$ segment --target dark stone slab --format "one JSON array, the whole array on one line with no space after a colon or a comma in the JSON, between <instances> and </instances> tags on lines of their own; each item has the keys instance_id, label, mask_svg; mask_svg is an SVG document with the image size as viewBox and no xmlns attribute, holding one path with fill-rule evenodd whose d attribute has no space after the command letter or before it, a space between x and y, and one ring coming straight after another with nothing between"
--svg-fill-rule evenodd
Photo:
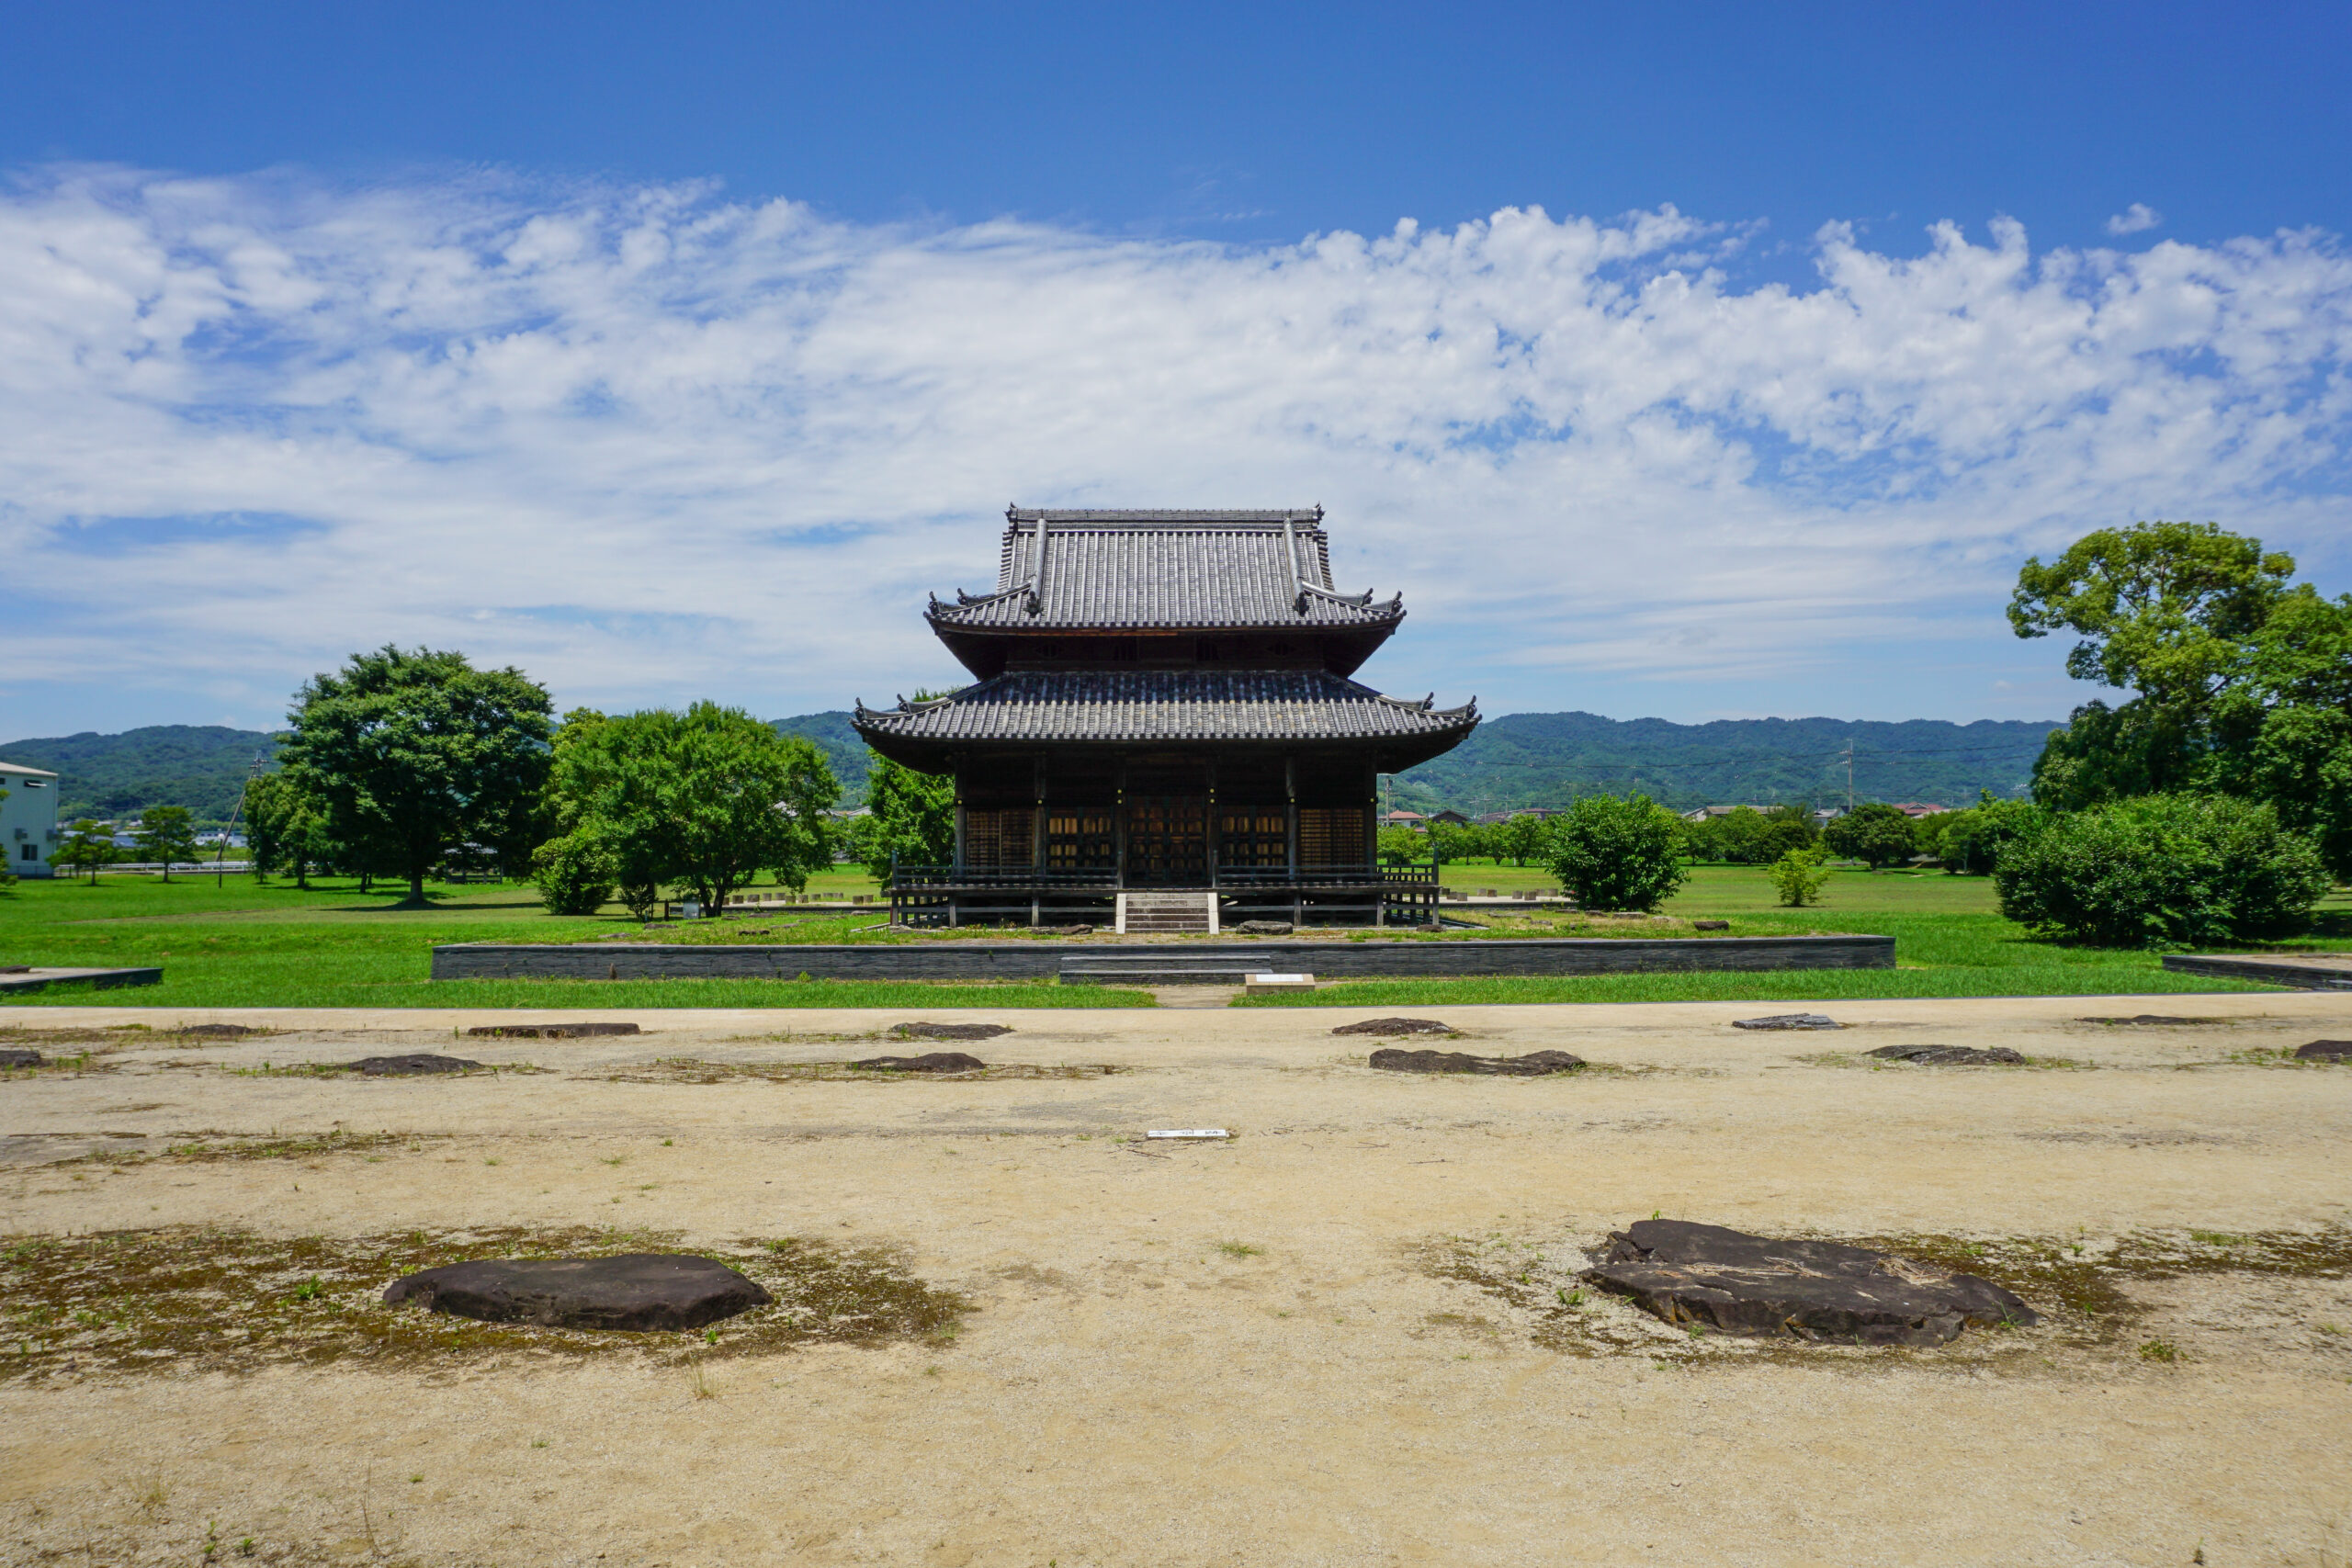
<instances>
[{"instance_id":1,"label":"dark stone slab","mask_svg":"<svg viewBox=\"0 0 2352 1568\"><path fill-rule=\"evenodd\" d=\"M484 1065L476 1061L424 1053L364 1058L349 1064L350 1068L365 1076L418 1076L459 1073L482 1069Z\"/></svg>"},{"instance_id":2,"label":"dark stone slab","mask_svg":"<svg viewBox=\"0 0 2352 1568\"><path fill-rule=\"evenodd\" d=\"M1254 936L1284 936L1292 934L1295 929L1292 922L1280 920L1262 920L1253 919L1239 922L1226 928L1238 933Z\"/></svg>"},{"instance_id":3,"label":"dark stone slab","mask_svg":"<svg viewBox=\"0 0 2352 1568\"><path fill-rule=\"evenodd\" d=\"M2233 978L2294 989L2315 990L2352 990L2352 967L2247 956L2168 953L2160 962L2165 971L2211 977Z\"/></svg>"},{"instance_id":4,"label":"dark stone slab","mask_svg":"<svg viewBox=\"0 0 2352 1568\"><path fill-rule=\"evenodd\" d=\"M470 1038L561 1039L638 1034L642 1032L637 1023L592 1021L557 1024L512 1024L475 1026L466 1032Z\"/></svg>"},{"instance_id":5,"label":"dark stone slab","mask_svg":"<svg viewBox=\"0 0 2352 1568\"><path fill-rule=\"evenodd\" d=\"M1335 1027L1331 1032L1334 1035L1365 1035L1384 1037L1396 1037L1420 1034L1454 1034L1456 1031L1439 1021L1401 1017L1384 1017Z\"/></svg>"},{"instance_id":6,"label":"dark stone slab","mask_svg":"<svg viewBox=\"0 0 2352 1568\"><path fill-rule=\"evenodd\" d=\"M873 1070L923 1073L950 1073L982 1069L988 1065L980 1059L965 1053L947 1052L913 1056L883 1056L853 1062L848 1065L854 1068Z\"/></svg>"},{"instance_id":7,"label":"dark stone slab","mask_svg":"<svg viewBox=\"0 0 2352 1568\"><path fill-rule=\"evenodd\" d=\"M497 978L639 979L684 978L1035 980L1057 975L1071 951L1065 943L1022 942L721 945L629 943L561 945L481 943L443 945L434 949L432 974L435 980ZM1457 941L1387 939L1373 932L1366 941L1287 942L1280 951L1281 968L1316 974L1319 979L1890 968L1894 964L1894 939L1869 934L1752 937L1464 939ZM1227 956L1213 942L1123 944L1102 952L1138 969L1183 968L1225 963Z\"/></svg>"},{"instance_id":8,"label":"dark stone slab","mask_svg":"<svg viewBox=\"0 0 2352 1568\"><path fill-rule=\"evenodd\" d=\"M2023 1065L2026 1058L2014 1049L2003 1047L1982 1048L1940 1044L1904 1044L1881 1047L1867 1053L1870 1056L1885 1060L1899 1060L1923 1065Z\"/></svg>"},{"instance_id":9,"label":"dark stone slab","mask_svg":"<svg viewBox=\"0 0 2352 1568\"><path fill-rule=\"evenodd\" d=\"M944 1023L919 1021L894 1025L887 1032L897 1038L964 1041L985 1041L1013 1032L1012 1026L991 1023Z\"/></svg>"},{"instance_id":10,"label":"dark stone slab","mask_svg":"<svg viewBox=\"0 0 2352 1568\"><path fill-rule=\"evenodd\" d=\"M2294 1060L2341 1062L2352 1059L2352 1041L2328 1040L2317 1040L2298 1048L2293 1054Z\"/></svg>"},{"instance_id":11,"label":"dark stone slab","mask_svg":"<svg viewBox=\"0 0 2352 1568\"><path fill-rule=\"evenodd\" d=\"M1692 921L1692 929L1698 931L1726 931L1730 929L1729 920L1713 919L1702 919Z\"/></svg>"},{"instance_id":12,"label":"dark stone slab","mask_svg":"<svg viewBox=\"0 0 2352 1568\"><path fill-rule=\"evenodd\" d=\"M2162 1026L2224 1025L2234 1021L2225 1018L2140 1014L2129 1016L2094 1016L2079 1018L2078 1021L2106 1025Z\"/></svg>"},{"instance_id":13,"label":"dark stone slab","mask_svg":"<svg viewBox=\"0 0 2352 1568\"><path fill-rule=\"evenodd\" d=\"M1703 1325L1725 1334L1870 1345L1933 1346L1950 1342L1967 1325L2036 1325L2040 1315L2009 1292L1982 1279L1858 1247L1823 1241L1779 1240L1690 1222L1650 1219L1613 1234L1607 1256L1586 1275L1676 1325Z\"/></svg>"},{"instance_id":14,"label":"dark stone slab","mask_svg":"<svg viewBox=\"0 0 2352 1568\"><path fill-rule=\"evenodd\" d=\"M0 975L23 975L31 973L32 966L28 964L7 964L0 966Z\"/></svg>"},{"instance_id":15,"label":"dark stone slab","mask_svg":"<svg viewBox=\"0 0 2352 1568\"><path fill-rule=\"evenodd\" d=\"M1587 1065L1583 1059L1564 1052L1545 1050L1517 1057L1480 1057L1465 1054L1391 1047L1372 1052L1368 1064L1375 1069L1423 1073L1455 1073L1497 1076L1540 1076L1579 1069Z\"/></svg>"},{"instance_id":16,"label":"dark stone slab","mask_svg":"<svg viewBox=\"0 0 2352 1568\"><path fill-rule=\"evenodd\" d=\"M770 1294L755 1282L717 1260L688 1256L639 1254L593 1259L491 1259L445 1266L399 1279L382 1293L386 1303L415 1301L429 1310L489 1322L526 1323L544 1326L636 1331L694 1329L772 1302Z\"/></svg>"},{"instance_id":17,"label":"dark stone slab","mask_svg":"<svg viewBox=\"0 0 2352 1568\"><path fill-rule=\"evenodd\" d=\"M1779 1031L1796 1030L1836 1030L1844 1026L1825 1015L1806 1013L1792 1013L1734 1021L1733 1027L1747 1030Z\"/></svg>"},{"instance_id":18,"label":"dark stone slab","mask_svg":"<svg viewBox=\"0 0 2352 1568\"><path fill-rule=\"evenodd\" d=\"M54 967L27 964L0 974L0 992L39 992L52 985L86 984L96 989L159 985L163 975L162 967L98 968Z\"/></svg>"},{"instance_id":19,"label":"dark stone slab","mask_svg":"<svg viewBox=\"0 0 2352 1568\"><path fill-rule=\"evenodd\" d=\"M40 1052L32 1049L0 1049L0 1068L39 1067L44 1064L44 1059Z\"/></svg>"},{"instance_id":20,"label":"dark stone slab","mask_svg":"<svg viewBox=\"0 0 2352 1568\"><path fill-rule=\"evenodd\" d=\"M201 1039L239 1039L270 1032L263 1028L243 1024L213 1022L181 1026L170 1032L179 1036Z\"/></svg>"}]
</instances>

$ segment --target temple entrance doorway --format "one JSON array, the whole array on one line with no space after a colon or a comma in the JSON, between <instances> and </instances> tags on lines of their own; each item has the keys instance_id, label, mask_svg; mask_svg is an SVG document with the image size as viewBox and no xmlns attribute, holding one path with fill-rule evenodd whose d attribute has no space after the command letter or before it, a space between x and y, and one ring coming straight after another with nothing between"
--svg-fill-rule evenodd
<instances>
[{"instance_id":1,"label":"temple entrance doorway","mask_svg":"<svg viewBox=\"0 0 2352 1568\"><path fill-rule=\"evenodd\" d=\"M1125 882L1129 886L1204 886L1208 885L1207 802L1204 795L1129 795L1126 809Z\"/></svg>"}]
</instances>

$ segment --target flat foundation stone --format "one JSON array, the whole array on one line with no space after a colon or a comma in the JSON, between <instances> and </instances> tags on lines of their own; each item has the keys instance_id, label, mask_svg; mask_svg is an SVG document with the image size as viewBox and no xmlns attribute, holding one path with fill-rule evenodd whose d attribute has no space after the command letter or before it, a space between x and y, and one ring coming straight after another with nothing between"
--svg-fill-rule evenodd
<instances>
[{"instance_id":1,"label":"flat foundation stone","mask_svg":"<svg viewBox=\"0 0 2352 1568\"><path fill-rule=\"evenodd\" d=\"M2142 1014L2128 1016L2089 1016L2081 1018L2076 1021L2106 1025L2155 1026L2185 1026L2226 1024L2233 1021L2226 1018Z\"/></svg>"},{"instance_id":2,"label":"flat foundation stone","mask_svg":"<svg viewBox=\"0 0 2352 1568\"><path fill-rule=\"evenodd\" d=\"M1826 1241L1780 1240L1690 1222L1650 1219L1613 1234L1608 1254L1586 1276L1677 1325L1703 1325L1725 1334L1849 1344L1929 1347L1950 1342L1966 1326L2033 1325L2040 1316L2012 1293L1986 1280L1861 1247Z\"/></svg>"},{"instance_id":3,"label":"flat foundation stone","mask_svg":"<svg viewBox=\"0 0 2352 1568\"><path fill-rule=\"evenodd\" d=\"M618 1035L634 1035L642 1032L638 1023L592 1021L554 1024L508 1024L476 1026L467 1030L468 1036L481 1038L560 1039Z\"/></svg>"},{"instance_id":4,"label":"flat foundation stone","mask_svg":"<svg viewBox=\"0 0 2352 1568\"><path fill-rule=\"evenodd\" d=\"M1781 1031L1786 1030L1833 1030L1842 1028L1841 1024L1825 1015L1807 1013L1792 1013L1733 1021L1733 1027L1747 1030Z\"/></svg>"},{"instance_id":5,"label":"flat foundation stone","mask_svg":"<svg viewBox=\"0 0 2352 1568\"><path fill-rule=\"evenodd\" d=\"M2352 1059L2352 1041L2328 1040L2317 1040L2298 1048L2293 1054L2294 1060L2341 1062Z\"/></svg>"},{"instance_id":6,"label":"flat foundation stone","mask_svg":"<svg viewBox=\"0 0 2352 1568\"><path fill-rule=\"evenodd\" d=\"M1565 1052L1544 1050L1516 1057L1485 1057L1430 1050L1410 1050L1391 1047L1372 1052L1368 1064L1375 1069L1408 1072L1475 1074L1491 1076L1540 1076L1579 1069L1587 1065L1583 1059Z\"/></svg>"},{"instance_id":7,"label":"flat foundation stone","mask_svg":"<svg viewBox=\"0 0 2352 1568\"><path fill-rule=\"evenodd\" d=\"M1277 920L1244 920L1225 929L1245 935L1259 936L1285 936L1294 933L1293 922Z\"/></svg>"},{"instance_id":8,"label":"flat foundation stone","mask_svg":"<svg viewBox=\"0 0 2352 1568\"><path fill-rule=\"evenodd\" d=\"M919 1021L894 1025L887 1032L899 1039L949 1040L957 1041L985 1041L1013 1032L1012 1026L991 1023L947 1023Z\"/></svg>"},{"instance_id":9,"label":"flat foundation stone","mask_svg":"<svg viewBox=\"0 0 2352 1568\"><path fill-rule=\"evenodd\" d=\"M40 1053L34 1049L0 1049L0 1068L16 1068L37 1067L45 1064Z\"/></svg>"},{"instance_id":10,"label":"flat foundation stone","mask_svg":"<svg viewBox=\"0 0 2352 1568\"><path fill-rule=\"evenodd\" d=\"M978 1057L963 1053L932 1053L916 1056L883 1056L849 1063L853 1068L871 1070L923 1073L950 1073L982 1069L988 1065Z\"/></svg>"},{"instance_id":11,"label":"flat foundation stone","mask_svg":"<svg viewBox=\"0 0 2352 1568\"><path fill-rule=\"evenodd\" d=\"M184 1025L170 1032L181 1037L202 1039L240 1039L271 1032L264 1028L243 1024L213 1022Z\"/></svg>"},{"instance_id":12,"label":"flat foundation stone","mask_svg":"<svg viewBox=\"0 0 2352 1568\"><path fill-rule=\"evenodd\" d=\"M1365 1035L1384 1037L1396 1037L1421 1034L1453 1034L1458 1032L1440 1021L1402 1017L1384 1017L1337 1026L1330 1032L1335 1035Z\"/></svg>"},{"instance_id":13,"label":"flat foundation stone","mask_svg":"<svg viewBox=\"0 0 2352 1568\"><path fill-rule=\"evenodd\" d=\"M451 1074L482 1070L485 1064L476 1061L427 1053L362 1058L348 1065L350 1069L368 1077Z\"/></svg>"},{"instance_id":14,"label":"flat foundation stone","mask_svg":"<svg viewBox=\"0 0 2352 1568\"><path fill-rule=\"evenodd\" d=\"M2004 1047L1981 1048L1943 1044L1885 1045L1867 1053L1871 1057L1893 1061L1905 1061L1920 1065L2023 1065L2027 1059L2014 1049Z\"/></svg>"},{"instance_id":15,"label":"flat foundation stone","mask_svg":"<svg viewBox=\"0 0 2352 1568\"><path fill-rule=\"evenodd\" d=\"M695 1329L772 1302L770 1294L754 1281L717 1260L691 1256L638 1254L602 1258L480 1260L429 1269L398 1280L382 1293L387 1304L413 1301L429 1310L487 1322L620 1331Z\"/></svg>"}]
</instances>

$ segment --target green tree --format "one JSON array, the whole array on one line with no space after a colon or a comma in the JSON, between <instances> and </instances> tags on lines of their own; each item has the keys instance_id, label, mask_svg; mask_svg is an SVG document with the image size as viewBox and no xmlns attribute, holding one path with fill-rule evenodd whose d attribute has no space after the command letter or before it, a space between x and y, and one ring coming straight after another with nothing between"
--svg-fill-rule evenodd
<instances>
[{"instance_id":1,"label":"green tree","mask_svg":"<svg viewBox=\"0 0 2352 1568\"><path fill-rule=\"evenodd\" d=\"M1493 840L1498 859L1509 858L1514 865L1523 866L1532 859L1539 858L1545 849L1547 819L1532 813L1519 813L1496 825Z\"/></svg>"},{"instance_id":2,"label":"green tree","mask_svg":"<svg viewBox=\"0 0 2352 1568\"><path fill-rule=\"evenodd\" d=\"M1426 834L1428 853L1441 864L1451 863L1467 859L1479 852L1477 829L1473 827L1441 822L1433 824Z\"/></svg>"},{"instance_id":3,"label":"green tree","mask_svg":"<svg viewBox=\"0 0 2352 1568\"><path fill-rule=\"evenodd\" d=\"M2021 835L2044 808L2030 801L1998 799L1984 788L1977 806L1921 819L1921 852L1939 857L1948 874L1989 874L2004 847Z\"/></svg>"},{"instance_id":4,"label":"green tree","mask_svg":"<svg viewBox=\"0 0 2352 1568\"><path fill-rule=\"evenodd\" d=\"M1887 803L1868 802L1828 822L1823 830L1823 840L1833 853L1864 861L1873 868L1905 863L1918 851L1913 821L1905 813Z\"/></svg>"},{"instance_id":5,"label":"green tree","mask_svg":"<svg viewBox=\"0 0 2352 1568\"><path fill-rule=\"evenodd\" d=\"M1830 852L1825 844L1786 850L1768 869L1781 904L1792 908L1818 903L1831 874L1826 863Z\"/></svg>"},{"instance_id":6,"label":"green tree","mask_svg":"<svg viewBox=\"0 0 2352 1568\"><path fill-rule=\"evenodd\" d=\"M1568 892L1586 908L1652 910L1678 887L1689 874L1682 863L1683 826L1679 817L1643 795L1585 796L1548 824L1546 863Z\"/></svg>"},{"instance_id":7,"label":"green tree","mask_svg":"<svg viewBox=\"0 0 2352 1568\"><path fill-rule=\"evenodd\" d=\"M51 863L73 872L87 871L93 886L96 885L98 870L120 859L120 852L110 833L90 819L85 818L72 823L57 851L51 856Z\"/></svg>"},{"instance_id":8,"label":"green tree","mask_svg":"<svg viewBox=\"0 0 2352 1568\"><path fill-rule=\"evenodd\" d=\"M422 905L425 874L450 844L469 840L508 846L528 837L548 773L550 702L546 690L514 669L478 671L458 652L388 648L354 656L342 671L317 675L298 693L281 760L297 786L324 804L331 835L352 863L371 872L389 865L408 881L408 903Z\"/></svg>"},{"instance_id":9,"label":"green tree","mask_svg":"<svg viewBox=\"0 0 2352 1568\"><path fill-rule=\"evenodd\" d=\"M796 891L831 858L826 813L839 794L838 784L819 749L803 738L784 736L741 710L703 701L684 711L652 710L587 722L559 750L555 767L561 802L556 819L574 823L571 836L582 840L569 854L577 871L598 851L608 874L626 894L665 883L682 884L713 912L763 868Z\"/></svg>"},{"instance_id":10,"label":"green tree","mask_svg":"<svg viewBox=\"0 0 2352 1568\"><path fill-rule=\"evenodd\" d=\"M192 816L187 807L164 806L149 807L142 815L133 838L141 859L163 863L163 879L168 883L171 866L175 863L192 863L198 855Z\"/></svg>"},{"instance_id":11,"label":"green tree","mask_svg":"<svg viewBox=\"0 0 2352 1568\"><path fill-rule=\"evenodd\" d=\"M246 805L247 835L250 856L258 874L291 873L300 888L307 889L310 871L330 865L337 857L338 850L330 835L326 807L293 775L279 772L256 777L248 787Z\"/></svg>"},{"instance_id":12,"label":"green tree","mask_svg":"<svg viewBox=\"0 0 2352 1568\"><path fill-rule=\"evenodd\" d=\"M575 830L542 843L533 854L533 878L550 913L566 916L594 916L614 893L616 874L612 855L594 835ZM647 899L644 906L648 911L652 900Z\"/></svg>"},{"instance_id":13,"label":"green tree","mask_svg":"<svg viewBox=\"0 0 2352 1568\"><path fill-rule=\"evenodd\" d=\"M1428 836L1418 830L1401 825L1381 829L1377 834L1375 852L1381 864L1398 866L1427 863L1430 857L1431 851Z\"/></svg>"},{"instance_id":14,"label":"green tree","mask_svg":"<svg viewBox=\"0 0 2352 1568\"><path fill-rule=\"evenodd\" d=\"M2281 826L2275 807L2231 797L2155 794L2072 813L2043 814L2001 854L1993 873L2003 914L2040 932L2109 946L2198 945L2282 936L2302 929L2329 884L2325 868L2310 839Z\"/></svg>"},{"instance_id":15,"label":"green tree","mask_svg":"<svg viewBox=\"0 0 2352 1568\"><path fill-rule=\"evenodd\" d=\"M947 865L955 855L955 785L951 775L922 773L870 751L866 818L859 818L853 833L854 852L877 884L888 882L894 860L907 865Z\"/></svg>"}]
</instances>

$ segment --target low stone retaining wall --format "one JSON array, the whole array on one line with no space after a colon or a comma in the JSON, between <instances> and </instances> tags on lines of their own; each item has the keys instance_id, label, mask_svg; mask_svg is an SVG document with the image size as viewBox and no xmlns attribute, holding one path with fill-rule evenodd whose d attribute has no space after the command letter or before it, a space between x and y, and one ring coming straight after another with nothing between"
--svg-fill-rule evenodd
<instances>
[{"instance_id":1,"label":"low stone retaining wall","mask_svg":"<svg viewBox=\"0 0 2352 1568\"><path fill-rule=\"evenodd\" d=\"M679 978L872 980L1034 980L1058 976L1066 958L1112 960L1144 969L1165 962L1175 968L1214 967L1220 956L1216 943L1091 944L1025 941L1007 942L915 942L869 945L459 944L435 948L431 976L436 980L498 978L643 979ZM1310 972L1320 980L1411 977L1555 976L1620 973L1891 968L1894 964L1894 938L1873 935L1677 939L1507 939L1445 942L1386 941L1273 943L1259 946L1281 970Z\"/></svg>"},{"instance_id":2,"label":"low stone retaining wall","mask_svg":"<svg viewBox=\"0 0 2352 1568\"><path fill-rule=\"evenodd\" d=\"M2309 990L2352 990L2352 970L2342 959L2332 962L2323 959L2301 961L2287 957L2194 954L2166 954L2161 961L2165 971L2211 977L2235 979Z\"/></svg>"}]
</instances>

